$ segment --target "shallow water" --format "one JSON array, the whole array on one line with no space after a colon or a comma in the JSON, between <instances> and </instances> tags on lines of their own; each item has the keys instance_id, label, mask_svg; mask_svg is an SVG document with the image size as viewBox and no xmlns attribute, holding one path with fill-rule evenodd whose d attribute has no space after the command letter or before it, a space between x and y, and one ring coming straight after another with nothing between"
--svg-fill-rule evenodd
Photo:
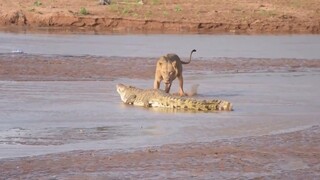
<instances>
[{"instance_id":1,"label":"shallow water","mask_svg":"<svg viewBox=\"0 0 320 180\"><path fill-rule=\"evenodd\" d=\"M31 54L43 54L70 55L72 56L79 55L111 56L132 57L158 57L169 52L174 52L183 57L188 57L191 49L197 49L198 51L195 57L205 58L220 57L226 57L235 58L239 57L246 58L287 58L310 59L318 59L320 56L319 46L320 48L320 35L240 35L149 35L70 35L26 34L0 33L0 53L8 53L14 51L21 51Z\"/></svg>"},{"instance_id":2,"label":"shallow water","mask_svg":"<svg viewBox=\"0 0 320 180\"><path fill-rule=\"evenodd\" d=\"M254 59L255 65L249 66L254 61L236 61L235 57L248 58L286 58L319 59L320 35L268 36L223 35L219 36L197 35L45 35L0 33L0 53L10 53L16 50L20 50L28 54L41 54L37 56L29 55L22 59L8 58L9 54L3 54L2 59L21 63L22 67L29 65L29 69L18 68L17 76L29 75L35 79L42 79L39 69L46 72L58 67L57 65L48 66L41 61L42 66L31 66L40 60L49 60L43 54L58 55L62 56L52 56L52 60L63 58L55 62L68 68L55 71L64 78L69 70L90 76L89 80L96 80L100 78L107 81L0 81L0 158L27 156L76 150L98 149L121 150L174 143L205 142L219 139L270 134L292 131L309 127L313 125L319 125L320 91L318 64L313 62L280 60ZM169 52L175 52L183 57L188 56L190 50L196 48L198 51L194 57L209 60L212 64L203 61L184 73L186 92L194 84L200 84L196 98L208 99L213 98L223 99L233 102L235 111L231 112L200 113L184 112L166 112L162 110L127 106L122 104L115 88L117 83L129 84L143 88L152 88L152 78L141 79L144 73L135 79L127 79L119 78L122 64L126 59L116 64L117 58L110 60L102 58L111 56L130 57L158 57ZM88 67L91 61L103 65L110 65L113 71L107 70L94 74L96 66ZM224 67L226 71L214 69L218 61L215 57L231 58L223 61L217 68ZM68 66L64 56L72 56L72 60L79 58L76 63ZM143 59L134 62L138 64L146 60L148 68L154 62ZM111 73L112 78L101 78L105 72ZM82 80L82 76L75 77L71 74L71 80ZM7 80L12 72L5 72L3 77ZM177 81L171 88L177 91ZM88 64L80 66L84 59ZM51 80L57 80L54 72ZM15 69L9 62L6 66ZM91 56L73 57L86 54ZM249 62L248 66L243 66L244 62ZM206 64L212 68L205 69ZM313 64L317 66L314 71Z\"/></svg>"},{"instance_id":3,"label":"shallow water","mask_svg":"<svg viewBox=\"0 0 320 180\"><path fill-rule=\"evenodd\" d=\"M99 149L124 150L154 145L160 145L173 143L204 142L220 139L249 136L254 136L292 131L320 124L320 95L319 72L256 73L215 74L211 72L196 73L192 72L186 72L185 79L186 83L185 88L187 92L193 84L200 84L197 98L215 98L229 100L234 104L234 111L230 112L203 113L181 112L168 112L123 105L115 89L115 84L120 83L133 85L143 88L149 88L153 80L129 79L117 79L113 81L0 81L0 158L36 155L74 150ZM176 82L172 89L177 92Z\"/></svg>"}]
</instances>

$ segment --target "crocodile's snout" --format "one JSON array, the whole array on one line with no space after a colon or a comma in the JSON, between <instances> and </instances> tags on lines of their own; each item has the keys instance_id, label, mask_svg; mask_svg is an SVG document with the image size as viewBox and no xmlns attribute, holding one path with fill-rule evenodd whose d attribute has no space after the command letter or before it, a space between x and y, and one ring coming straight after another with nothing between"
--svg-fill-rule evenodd
<instances>
[{"instance_id":1,"label":"crocodile's snout","mask_svg":"<svg viewBox=\"0 0 320 180\"><path fill-rule=\"evenodd\" d=\"M123 93L124 89L125 91L125 86L122 84L117 84L116 88L118 93Z\"/></svg>"}]
</instances>

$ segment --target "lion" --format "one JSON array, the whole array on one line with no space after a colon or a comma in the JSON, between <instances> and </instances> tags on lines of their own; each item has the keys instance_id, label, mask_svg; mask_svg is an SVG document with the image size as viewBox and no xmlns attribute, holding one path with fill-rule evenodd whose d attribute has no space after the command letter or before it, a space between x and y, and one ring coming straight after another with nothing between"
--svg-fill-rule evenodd
<instances>
[{"instance_id":1,"label":"lion","mask_svg":"<svg viewBox=\"0 0 320 180\"><path fill-rule=\"evenodd\" d=\"M184 93L183 86L182 65L183 64L189 64L191 61L192 54L197 50L193 49L190 54L190 58L188 62L183 61L175 54L168 54L159 58L156 65L155 77L154 84L154 89L159 89L160 87L160 83L163 79L165 87L165 93L169 93L173 81L173 79L174 81L177 77L179 81L179 95L182 96L187 95Z\"/></svg>"}]
</instances>

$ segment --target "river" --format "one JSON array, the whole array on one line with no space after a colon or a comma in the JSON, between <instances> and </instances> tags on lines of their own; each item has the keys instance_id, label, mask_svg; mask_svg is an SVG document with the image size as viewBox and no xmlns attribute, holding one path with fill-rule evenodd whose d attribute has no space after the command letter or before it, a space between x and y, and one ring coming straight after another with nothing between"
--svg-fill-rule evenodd
<instances>
[{"instance_id":1,"label":"river","mask_svg":"<svg viewBox=\"0 0 320 180\"><path fill-rule=\"evenodd\" d=\"M191 85L199 83L198 95L194 98L211 99L224 99L233 103L235 111L229 112L198 113L184 112L166 112L155 109L127 106L122 103L115 89L116 83L122 83L144 88L152 87L152 77L144 79L124 77L103 81L36 81L32 80L20 81L0 80L0 158L9 158L79 150L97 149L124 150L169 144L196 142L208 142L219 139L228 139L238 137L256 136L294 131L307 128L319 124L320 110L320 69L310 70L287 71L231 73L236 71L217 73L210 71L184 71L185 87L186 91L190 90ZM195 48L199 51L195 54L201 64L201 59L209 59L213 57L244 58L285 58L320 59L320 35L268 36L221 35L216 36L202 35L56 35L0 33L0 53L10 53L6 56L12 56L11 51L19 49L28 54L48 55L69 56L79 56L79 62L86 59L84 54L93 56L146 57L155 57L168 52L174 52L187 55L191 49ZM172 89L177 90L177 82L174 82ZM0 57L5 59L6 55Z\"/></svg>"}]
</instances>

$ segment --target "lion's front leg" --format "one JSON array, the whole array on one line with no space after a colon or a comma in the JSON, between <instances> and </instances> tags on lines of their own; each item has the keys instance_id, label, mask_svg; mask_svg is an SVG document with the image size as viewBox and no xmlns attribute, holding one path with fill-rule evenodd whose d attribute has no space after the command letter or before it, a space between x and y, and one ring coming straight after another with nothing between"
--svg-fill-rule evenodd
<instances>
[{"instance_id":1,"label":"lion's front leg","mask_svg":"<svg viewBox=\"0 0 320 180\"><path fill-rule=\"evenodd\" d=\"M159 81L156 79L155 78L154 85L154 89L159 89L160 87L160 81Z\"/></svg>"},{"instance_id":2,"label":"lion's front leg","mask_svg":"<svg viewBox=\"0 0 320 180\"><path fill-rule=\"evenodd\" d=\"M172 82L170 83L165 84L165 92L168 93L170 92L170 87L171 89Z\"/></svg>"},{"instance_id":3,"label":"lion's front leg","mask_svg":"<svg viewBox=\"0 0 320 180\"><path fill-rule=\"evenodd\" d=\"M183 88L183 77L181 74L178 78L179 82L179 95L181 96L185 96L185 94Z\"/></svg>"}]
</instances>

